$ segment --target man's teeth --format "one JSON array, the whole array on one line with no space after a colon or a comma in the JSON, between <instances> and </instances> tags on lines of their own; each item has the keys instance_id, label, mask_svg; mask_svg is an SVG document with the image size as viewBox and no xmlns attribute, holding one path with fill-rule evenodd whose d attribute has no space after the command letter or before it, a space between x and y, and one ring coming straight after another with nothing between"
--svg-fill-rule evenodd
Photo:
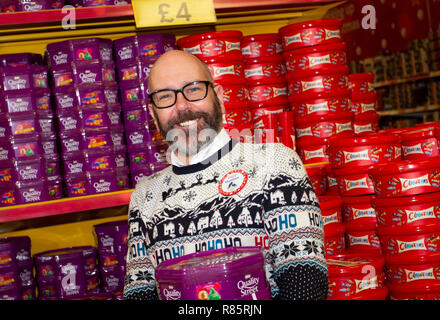
<instances>
[{"instance_id":1,"label":"man's teeth","mask_svg":"<svg viewBox=\"0 0 440 320\"><path fill-rule=\"evenodd\" d=\"M196 123L198 121L196 120L191 120L189 121L184 122L178 124L183 127L189 126Z\"/></svg>"}]
</instances>

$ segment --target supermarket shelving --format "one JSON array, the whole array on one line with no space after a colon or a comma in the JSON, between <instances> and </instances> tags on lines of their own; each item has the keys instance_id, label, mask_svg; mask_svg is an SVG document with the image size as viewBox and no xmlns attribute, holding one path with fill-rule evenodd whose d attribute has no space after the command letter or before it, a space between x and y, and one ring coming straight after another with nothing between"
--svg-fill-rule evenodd
<instances>
[{"instance_id":1,"label":"supermarket shelving","mask_svg":"<svg viewBox=\"0 0 440 320\"><path fill-rule=\"evenodd\" d=\"M32 219L83 211L127 205L129 202L133 189L109 193L85 196L81 197L65 198L57 200L5 207L0 208L0 223Z\"/></svg>"},{"instance_id":2,"label":"supermarket shelving","mask_svg":"<svg viewBox=\"0 0 440 320\"><path fill-rule=\"evenodd\" d=\"M388 86L400 84L407 83L420 80L424 80L437 77L440 77L440 71L434 71L429 73L405 78L389 80L387 81L378 82L374 84L375 89L376 89Z\"/></svg>"}]
</instances>

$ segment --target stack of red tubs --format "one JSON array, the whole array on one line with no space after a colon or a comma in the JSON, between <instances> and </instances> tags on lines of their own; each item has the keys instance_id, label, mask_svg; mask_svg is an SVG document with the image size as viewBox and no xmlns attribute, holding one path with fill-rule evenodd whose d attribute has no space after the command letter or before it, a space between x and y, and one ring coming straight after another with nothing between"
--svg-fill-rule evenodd
<instances>
[{"instance_id":1,"label":"stack of red tubs","mask_svg":"<svg viewBox=\"0 0 440 320\"><path fill-rule=\"evenodd\" d=\"M332 136L352 135L352 116L349 103L348 76L349 70L346 64L346 44L341 40L340 33L342 24L340 20L331 19L311 21L293 24L283 27L278 31L282 39L283 53L286 65L286 78L288 85L288 101L294 112L296 136L296 145L300 157L305 165L309 164L328 163L327 151L328 147L328 139ZM318 180L325 179L326 169L322 167L307 170L312 180ZM325 192L325 188L318 190L318 194Z\"/></svg>"},{"instance_id":2,"label":"stack of red tubs","mask_svg":"<svg viewBox=\"0 0 440 320\"><path fill-rule=\"evenodd\" d=\"M375 132L379 131L379 116L376 111L377 109L377 95L374 88L374 74L370 73L355 73L348 76L350 92L351 96L350 100L351 104L351 110L354 114L353 127L354 134L376 133Z\"/></svg>"},{"instance_id":3,"label":"stack of red tubs","mask_svg":"<svg viewBox=\"0 0 440 320\"><path fill-rule=\"evenodd\" d=\"M247 137L253 135L249 130L251 126L251 117L247 86L244 71L243 55L241 49L241 40L243 36L242 31L232 30L225 31L216 31L197 34L184 37L177 40L177 44L178 48L197 56L203 60L207 65L216 84L222 86L224 99L225 111L224 128L232 135L231 130L236 129L241 132L246 129L249 131Z\"/></svg>"},{"instance_id":4,"label":"stack of red tubs","mask_svg":"<svg viewBox=\"0 0 440 320\"><path fill-rule=\"evenodd\" d=\"M331 139L329 152L330 164L337 180L339 191L343 198L343 217L347 227L346 234L347 245L350 251L361 252L366 250L381 254L380 240L377 234L377 227L376 214L373 207L373 203L375 192L373 182L369 174L369 170L380 164L385 163L394 162L400 159L400 141L398 136L393 134L373 134L355 135L345 138Z\"/></svg>"},{"instance_id":5,"label":"stack of red tubs","mask_svg":"<svg viewBox=\"0 0 440 320\"><path fill-rule=\"evenodd\" d=\"M401 134L405 152L402 152L403 160L389 165L385 164L378 166L370 171L377 197L374 202L379 224L378 230L385 259L385 266L387 281L391 299L440 299L440 199L440 158L438 154L438 128L427 128L419 130L407 130ZM431 151L426 152L428 144Z\"/></svg>"},{"instance_id":6,"label":"stack of red tubs","mask_svg":"<svg viewBox=\"0 0 440 320\"><path fill-rule=\"evenodd\" d=\"M254 130L254 140L256 143L261 142L280 142L293 149L295 148L295 136L293 124L293 113L289 111L287 95L287 85L285 77L286 71L284 60L282 54L283 49L280 37L278 33L267 33L263 34L250 35L242 38L241 42L242 52L244 60L244 72L248 87L251 111Z\"/></svg>"}]
</instances>

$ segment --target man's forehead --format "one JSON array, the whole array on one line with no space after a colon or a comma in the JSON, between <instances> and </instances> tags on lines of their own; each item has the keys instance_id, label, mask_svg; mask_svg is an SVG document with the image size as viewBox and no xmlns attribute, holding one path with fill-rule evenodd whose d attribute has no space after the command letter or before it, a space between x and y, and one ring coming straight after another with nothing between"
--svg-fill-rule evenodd
<instances>
[{"instance_id":1,"label":"man's forehead","mask_svg":"<svg viewBox=\"0 0 440 320\"><path fill-rule=\"evenodd\" d=\"M177 54L168 54L166 53L158 59L151 69L148 82L151 89L157 89L157 87L169 86L171 85L176 86L180 86L192 81L201 80L210 80L206 78L205 69L202 62L196 57L185 52L185 55Z\"/></svg>"}]
</instances>

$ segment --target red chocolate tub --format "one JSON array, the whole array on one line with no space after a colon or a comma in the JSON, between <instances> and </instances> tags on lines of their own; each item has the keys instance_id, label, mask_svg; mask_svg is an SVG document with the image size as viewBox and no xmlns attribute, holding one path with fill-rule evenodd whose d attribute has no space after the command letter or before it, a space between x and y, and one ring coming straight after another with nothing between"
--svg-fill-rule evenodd
<instances>
[{"instance_id":1,"label":"red chocolate tub","mask_svg":"<svg viewBox=\"0 0 440 320\"><path fill-rule=\"evenodd\" d=\"M265 83L269 82L285 82L286 69L283 58L280 56L270 56L268 57L260 57L249 59L245 61L244 70L244 75L247 81L248 85L253 85Z\"/></svg>"},{"instance_id":2,"label":"red chocolate tub","mask_svg":"<svg viewBox=\"0 0 440 320\"><path fill-rule=\"evenodd\" d=\"M380 236L381 245L385 256L386 262L390 264L410 264L416 262L421 262L432 259L432 258L440 255L440 225L437 223L433 223L411 228L381 227L377 229Z\"/></svg>"},{"instance_id":3,"label":"red chocolate tub","mask_svg":"<svg viewBox=\"0 0 440 320\"><path fill-rule=\"evenodd\" d=\"M304 116L317 115L326 115L335 113L339 113L350 112L349 90L341 90L329 93L319 93L311 95L304 95L300 97L295 97L293 96L289 98L289 101L294 108L295 116L300 117Z\"/></svg>"},{"instance_id":4,"label":"red chocolate tub","mask_svg":"<svg viewBox=\"0 0 440 320\"><path fill-rule=\"evenodd\" d=\"M341 197L327 195L323 195L318 197L319 201L324 228L324 234L328 233L333 234L338 231L338 227L342 222L342 212L341 207L343 202Z\"/></svg>"},{"instance_id":5,"label":"red chocolate tub","mask_svg":"<svg viewBox=\"0 0 440 320\"><path fill-rule=\"evenodd\" d=\"M342 21L335 19L324 19L320 20L316 20L292 24L283 27L279 29L279 33L282 39L283 50L289 50L322 44L327 44L341 41L341 35Z\"/></svg>"},{"instance_id":6,"label":"red chocolate tub","mask_svg":"<svg viewBox=\"0 0 440 320\"><path fill-rule=\"evenodd\" d=\"M368 195L364 196L359 196L343 197L343 204L342 208L343 219L345 223L348 230L353 231L368 230L372 230L376 229L377 225L377 221L376 212L375 208L373 207L374 195Z\"/></svg>"},{"instance_id":7,"label":"red chocolate tub","mask_svg":"<svg viewBox=\"0 0 440 320\"><path fill-rule=\"evenodd\" d=\"M335 255L342 254L345 249L345 231L346 229L344 224L340 223L334 226L336 227L330 229L325 232L324 241L324 245L326 257L328 258Z\"/></svg>"},{"instance_id":8,"label":"red chocolate tub","mask_svg":"<svg viewBox=\"0 0 440 320\"><path fill-rule=\"evenodd\" d=\"M421 289L421 288L434 287L440 288L440 260L438 256L434 259L427 259L427 261L414 261L411 263L387 264L385 269L387 282L393 287L393 291L402 291L400 290L417 291Z\"/></svg>"},{"instance_id":9,"label":"red chocolate tub","mask_svg":"<svg viewBox=\"0 0 440 320\"><path fill-rule=\"evenodd\" d=\"M356 115L354 116L353 125L353 130L356 135L363 135L368 134L375 133L379 131L379 122L380 116L375 112L371 112L373 113L365 113L360 115Z\"/></svg>"},{"instance_id":10,"label":"red chocolate tub","mask_svg":"<svg viewBox=\"0 0 440 320\"><path fill-rule=\"evenodd\" d=\"M422 227L427 224L435 223L440 224L440 193L435 192L432 193L395 198L391 200L388 198L375 198L373 202L377 214L378 226L383 227L396 228L395 230L404 228L409 230L412 228Z\"/></svg>"},{"instance_id":11,"label":"red chocolate tub","mask_svg":"<svg viewBox=\"0 0 440 320\"><path fill-rule=\"evenodd\" d=\"M326 190L326 179L324 167L320 166L307 166L309 167L305 167L307 173L314 189L317 195L321 195L325 194Z\"/></svg>"},{"instance_id":12,"label":"red chocolate tub","mask_svg":"<svg viewBox=\"0 0 440 320\"><path fill-rule=\"evenodd\" d=\"M325 45L320 45L294 50L284 51L283 56L286 63L287 73L292 74L298 72L310 70L320 70L324 71L347 65L346 53L347 47L346 43L341 42Z\"/></svg>"},{"instance_id":13,"label":"red chocolate tub","mask_svg":"<svg viewBox=\"0 0 440 320\"><path fill-rule=\"evenodd\" d=\"M280 104L288 104L288 94L287 83L283 81L274 82L260 83L253 85L250 84L248 88L249 90L249 97L252 108L255 108L269 105Z\"/></svg>"},{"instance_id":14,"label":"red chocolate tub","mask_svg":"<svg viewBox=\"0 0 440 320\"><path fill-rule=\"evenodd\" d=\"M313 94L323 92L332 92L338 90L343 90L348 88L348 79L347 77L349 70L347 66L342 66L331 70L327 69L323 70L312 70L301 72L296 72L292 74L287 73L286 78L289 85L289 96L294 96L291 98L304 94Z\"/></svg>"},{"instance_id":15,"label":"red chocolate tub","mask_svg":"<svg viewBox=\"0 0 440 320\"><path fill-rule=\"evenodd\" d=\"M408 131L401 134L402 144L402 149L403 159L409 160L420 159L425 159L440 156L440 150L438 138L436 136L434 127L422 128L415 127L413 130Z\"/></svg>"},{"instance_id":16,"label":"red chocolate tub","mask_svg":"<svg viewBox=\"0 0 440 320\"><path fill-rule=\"evenodd\" d=\"M304 137L298 141L296 145L298 149L298 153L300 157L304 164L313 164L325 162L328 162L329 158L328 157L328 139L326 138L308 137Z\"/></svg>"},{"instance_id":17,"label":"red chocolate tub","mask_svg":"<svg viewBox=\"0 0 440 320\"><path fill-rule=\"evenodd\" d=\"M295 120L296 135L298 139L309 136L309 137L328 138L332 136L350 136L353 134L352 127L352 112L347 112L345 113L337 113L329 115L316 116L298 117Z\"/></svg>"},{"instance_id":18,"label":"red chocolate tub","mask_svg":"<svg viewBox=\"0 0 440 320\"><path fill-rule=\"evenodd\" d=\"M349 83L349 87L351 91L351 98L359 98L373 94L375 90L374 85L374 79L375 77L373 73L356 73L348 75L348 79Z\"/></svg>"},{"instance_id":19,"label":"red chocolate tub","mask_svg":"<svg viewBox=\"0 0 440 320\"><path fill-rule=\"evenodd\" d=\"M370 171L370 174L374 183L374 189L378 197L398 197L409 196L433 192L440 191L440 157L424 160L403 160L386 164L379 164Z\"/></svg>"},{"instance_id":20,"label":"red chocolate tub","mask_svg":"<svg viewBox=\"0 0 440 320\"><path fill-rule=\"evenodd\" d=\"M369 113L375 113L377 109L377 96L378 95L376 93L368 94L362 96L358 96L354 98L352 96L350 100L351 107L351 111L354 112L355 116L357 116Z\"/></svg>"},{"instance_id":21,"label":"red chocolate tub","mask_svg":"<svg viewBox=\"0 0 440 320\"><path fill-rule=\"evenodd\" d=\"M398 136L393 134L388 135L376 133L370 133L372 134L360 136L340 137L330 138L329 142L330 146L329 151L329 157L332 168L336 169L341 168L354 167L366 165L374 165L384 163L388 163L396 159L397 156L395 150L396 148L400 149L400 140Z\"/></svg>"},{"instance_id":22,"label":"red chocolate tub","mask_svg":"<svg viewBox=\"0 0 440 320\"><path fill-rule=\"evenodd\" d=\"M244 59L250 59L258 57L265 57L279 55L283 51L280 34L276 33L266 33L260 34L246 36L241 39L241 48L242 54Z\"/></svg>"},{"instance_id":23,"label":"red chocolate tub","mask_svg":"<svg viewBox=\"0 0 440 320\"><path fill-rule=\"evenodd\" d=\"M364 257L355 257L348 255L341 254L327 259L329 282L328 300L383 300L387 297L388 291L384 284L385 276L383 271L384 259L379 257L370 258Z\"/></svg>"},{"instance_id":24,"label":"red chocolate tub","mask_svg":"<svg viewBox=\"0 0 440 320\"><path fill-rule=\"evenodd\" d=\"M368 166L347 167L345 168L333 169L337 180L340 193L343 196L348 196L369 195L375 193L373 182L369 175L369 170L373 167L368 165Z\"/></svg>"},{"instance_id":25,"label":"red chocolate tub","mask_svg":"<svg viewBox=\"0 0 440 320\"><path fill-rule=\"evenodd\" d=\"M219 31L209 32L186 36L177 40L177 46L183 50L201 58L212 57L226 57L242 59L242 55L240 43L243 35L241 31L235 30L229 30L225 31Z\"/></svg>"},{"instance_id":26,"label":"red chocolate tub","mask_svg":"<svg viewBox=\"0 0 440 320\"><path fill-rule=\"evenodd\" d=\"M207 65L215 82L221 84L225 83L229 85L234 84L241 84L245 82L244 72L243 67L243 62L241 58L237 58L225 56L216 57L204 58L203 60Z\"/></svg>"},{"instance_id":27,"label":"red chocolate tub","mask_svg":"<svg viewBox=\"0 0 440 320\"><path fill-rule=\"evenodd\" d=\"M348 249L355 252L364 251L371 251L380 254L382 253L380 239L377 232L375 228L369 230L357 230L355 231L347 229L346 234L346 242Z\"/></svg>"},{"instance_id":28,"label":"red chocolate tub","mask_svg":"<svg viewBox=\"0 0 440 320\"><path fill-rule=\"evenodd\" d=\"M390 292L389 296L391 300L440 300L440 285L423 285L407 287L397 286L399 285L388 284Z\"/></svg>"}]
</instances>

